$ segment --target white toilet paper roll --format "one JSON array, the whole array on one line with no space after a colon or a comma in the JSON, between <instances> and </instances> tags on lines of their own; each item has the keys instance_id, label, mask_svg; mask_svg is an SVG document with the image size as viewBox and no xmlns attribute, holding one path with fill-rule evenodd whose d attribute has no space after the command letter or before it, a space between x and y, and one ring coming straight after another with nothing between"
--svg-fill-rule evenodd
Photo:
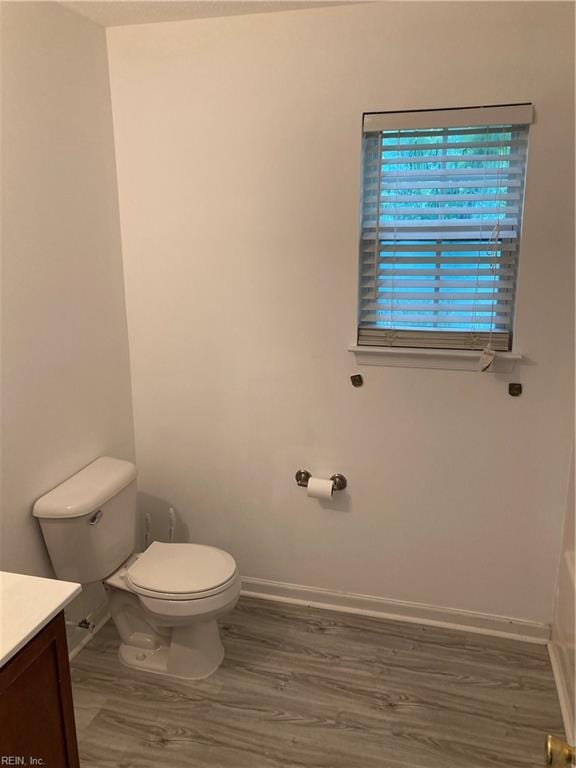
<instances>
[{"instance_id":1,"label":"white toilet paper roll","mask_svg":"<svg viewBox=\"0 0 576 768\"><path fill-rule=\"evenodd\" d=\"M329 479L326 479L311 477L308 482L307 491L307 495L310 497L322 499L328 499L332 498L333 492L333 481Z\"/></svg>"}]
</instances>

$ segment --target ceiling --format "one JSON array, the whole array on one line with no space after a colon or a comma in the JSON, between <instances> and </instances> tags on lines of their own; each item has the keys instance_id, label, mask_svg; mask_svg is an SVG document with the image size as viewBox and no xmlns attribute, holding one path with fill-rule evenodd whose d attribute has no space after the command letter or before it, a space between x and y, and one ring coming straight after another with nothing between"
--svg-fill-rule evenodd
<instances>
[{"instance_id":1,"label":"ceiling","mask_svg":"<svg viewBox=\"0 0 576 768\"><path fill-rule=\"evenodd\" d=\"M102 0L98 1L88 0L77 0L60 3L66 7L105 27L207 18L314 8L349 4L349 0L320 0L308 2L308 0Z\"/></svg>"}]
</instances>

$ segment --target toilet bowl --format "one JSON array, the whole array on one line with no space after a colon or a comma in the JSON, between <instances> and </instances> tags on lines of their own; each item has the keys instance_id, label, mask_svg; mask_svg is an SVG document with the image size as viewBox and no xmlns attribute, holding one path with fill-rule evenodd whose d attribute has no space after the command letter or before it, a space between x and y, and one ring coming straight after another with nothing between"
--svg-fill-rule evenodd
<instances>
[{"instance_id":1,"label":"toilet bowl","mask_svg":"<svg viewBox=\"0 0 576 768\"><path fill-rule=\"evenodd\" d=\"M154 542L143 553L135 553L136 527L136 466L131 462L108 457L100 457L35 502L32 512L38 520L57 578L86 584L102 582L107 592L111 614L121 636L120 659L127 666L147 672L191 680L207 677L218 668L224 654L217 623L218 617L235 606L240 590L240 577L233 557L223 550L199 544Z\"/></svg>"},{"instance_id":2,"label":"toilet bowl","mask_svg":"<svg viewBox=\"0 0 576 768\"><path fill-rule=\"evenodd\" d=\"M153 673L192 680L205 678L214 672L223 660L224 650L220 639L217 618L234 607L239 597L241 583L234 559L227 553L214 547L192 544L154 542L145 552L134 555L104 582L108 595L111 614L121 638L119 657L124 665Z\"/></svg>"}]
</instances>

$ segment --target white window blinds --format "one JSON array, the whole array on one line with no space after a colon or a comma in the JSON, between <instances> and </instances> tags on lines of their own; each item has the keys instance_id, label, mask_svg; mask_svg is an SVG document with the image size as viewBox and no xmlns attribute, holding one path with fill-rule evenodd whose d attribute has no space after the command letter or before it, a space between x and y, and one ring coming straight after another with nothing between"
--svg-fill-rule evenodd
<instances>
[{"instance_id":1,"label":"white window blinds","mask_svg":"<svg viewBox=\"0 0 576 768\"><path fill-rule=\"evenodd\" d=\"M361 224L358 345L459 349L480 349L509 350L511 346L529 124L533 113L531 104L499 107L368 114L364 116L363 169Z\"/></svg>"}]
</instances>

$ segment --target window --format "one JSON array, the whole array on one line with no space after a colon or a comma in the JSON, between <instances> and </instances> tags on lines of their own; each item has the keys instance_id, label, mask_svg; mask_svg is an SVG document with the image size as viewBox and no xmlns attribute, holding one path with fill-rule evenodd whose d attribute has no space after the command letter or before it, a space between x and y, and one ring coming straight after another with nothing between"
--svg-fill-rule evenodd
<instances>
[{"instance_id":1,"label":"window","mask_svg":"<svg viewBox=\"0 0 576 768\"><path fill-rule=\"evenodd\" d=\"M511 350L529 125L532 121L533 106L523 105L365 114L363 129L363 171L360 252L358 346L474 349L504 350Z\"/></svg>"}]
</instances>

